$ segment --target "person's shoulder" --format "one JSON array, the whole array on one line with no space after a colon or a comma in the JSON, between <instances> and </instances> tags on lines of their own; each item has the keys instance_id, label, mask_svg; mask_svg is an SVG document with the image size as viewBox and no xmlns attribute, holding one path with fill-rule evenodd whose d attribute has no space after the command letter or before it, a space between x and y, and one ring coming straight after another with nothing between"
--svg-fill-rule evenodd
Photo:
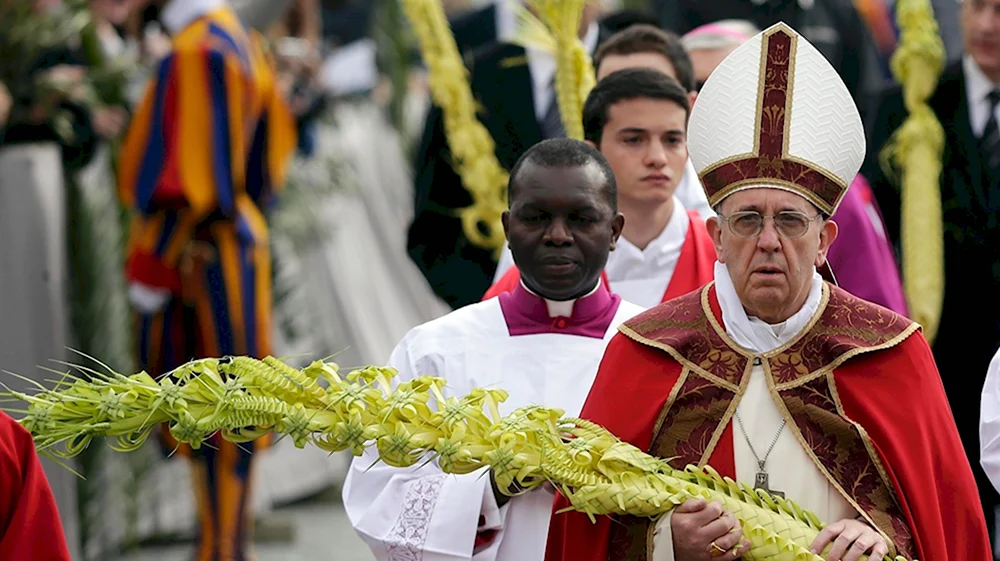
<instances>
[{"instance_id":1,"label":"person's shoulder","mask_svg":"<svg viewBox=\"0 0 1000 561\"><path fill-rule=\"evenodd\" d=\"M648 329L654 324L659 327L666 322L669 323L680 314L686 317L693 314L699 317L705 316L702 307L703 287L686 294L676 297L644 310L626 323L629 327Z\"/></svg>"},{"instance_id":2,"label":"person's shoulder","mask_svg":"<svg viewBox=\"0 0 1000 561\"><path fill-rule=\"evenodd\" d=\"M470 10L455 17L450 20L449 24L453 32L457 33L474 31L492 25L496 17L496 4L488 4L488 5Z\"/></svg>"},{"instance_id":3,"label":"person's shoulder","mask_svg":"<svg viewBox=\"0 0 1000 561\"><path fill-rule=\"evenodd\" d=\"M466 64L475 77L475 73L489 72L520 65L527 65L526 50L522 47L512 43L497 41L493 41L473 50L466 55Z\"/></svg>"},{"instance_id":4,"label":"person's shoulder","mask_svg":"<svg viewBox=\"0 0 1000 561\"><path fill-rule=\"evenodd\" d=\"M412 347L419 347L432 342L455 342L479 335L491 335L497 330L498 326L504 325L502 312L497 297L488 300L468 305L412 328L403 339Z\"/></svg>"},{"instance_id":5,"label":"person's shoulder","mask_svg":"<svg viewBox=\"0 0 1000 561\"><path fill-rule=\"evenodd\" d=\"M0 411L0 472L9 473L11 469L19 470L23 467L25 451L33 449L33 440L30 434L21 424L4 412Z\"/></svg>"},{"instance_id":6,"label":"person's shoulder","mask_svg":"<svg viewBox=\"0 0 1000 561\"><path fill-rule=\"evenodd\" d=\"M883 306L860 298L837 286L830 285L830 298L822 320L817 326L825 335L819 339L815 352L827 355L830 362L841 362L857 357L876 355L883 358L899 354L916 353L925 358L930 355L929 345L921 334L921 326L913 320Z\"/></svg>"},{"instance_id":7,"label":"person's shoulder","mask_svg":"<svg viewBox=\"0 0 1000 561\"><path fill-rule=\"evenodd\" d=\"M615 321L619 324L623 323L647 311L647 308L622 299L619 304Z\"/></svg>"}]
</instances>

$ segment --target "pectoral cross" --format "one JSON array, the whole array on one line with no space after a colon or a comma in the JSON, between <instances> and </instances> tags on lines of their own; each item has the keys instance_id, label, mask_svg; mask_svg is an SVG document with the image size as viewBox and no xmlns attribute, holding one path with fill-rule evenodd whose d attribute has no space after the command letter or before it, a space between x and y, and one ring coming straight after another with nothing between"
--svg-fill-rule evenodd
<instances>
[{"instance_id":1,"label":"pectoral cross","mask_svg":"<svg viewBox=\"0 0 1000 561\"><path fill-rule=\"evenodd\" d=\"M763 490L769 493L770 495L784 498L784 492L770 489L769 484L769 477L766 471L760 470L762 471L757 472L755 478L754 488Z\"/></svg>"}]
</instances>

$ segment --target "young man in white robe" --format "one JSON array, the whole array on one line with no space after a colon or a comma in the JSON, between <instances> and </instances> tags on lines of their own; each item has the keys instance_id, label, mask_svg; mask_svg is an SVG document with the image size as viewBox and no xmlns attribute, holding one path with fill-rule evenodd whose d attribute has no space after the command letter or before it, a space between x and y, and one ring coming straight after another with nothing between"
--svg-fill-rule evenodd
<instances>
[{"instance_id":1,"label":"young man in white robe","mask_svg":"<svg viewBox=\"0 0 1000 561\"><path fill-rule=\"evenodd\" d=\"M637 66L625 67L601 79L590 93L583 107L584 137L606 157L615 173L619 188L619 206L627 219L619 245L609 258L604 277L612 291L628 301L647 308L692 291L711 281L715 254L703 220L697 212L686 209L675 194L688 157L686 133L689 108L689 93L662 69L651 68L638 58ZM484 300L517 286L519 270L512 266L486 294Z\"/></svg>"},{"instance_id":2,"label":"young man in white robe","mask_svg":"<svg viewBox=\"0 0 1000 561\"><path fill-rule=\"evenodd\" d=\"M616 246L625 218L617 211L617 184L609 164L598 151L584 142L556 138L530 148L513 168L509 185L509 209L502 218L508 241L522 275L518 288L497 298L465 307L410 331L393 352L388 364L399 371L399 383L422 375L446 378L448 395L462 396L477 388L502 388L510 394L499 410L505 415L522 406L539 405L563 409L569 417L578 414L594 380L600 358L617 326L642 310L612 294L599 279L610 251ZM414 559L430 560L539 561L543 558L554 493L545 486L512 498L494 488L486 469L465 475L446 475L433 463L406 469L393 468L377 461L377 454L370 449L352 463L342 496L351 523L379 560Z\"/></svg>"}]
</instances>

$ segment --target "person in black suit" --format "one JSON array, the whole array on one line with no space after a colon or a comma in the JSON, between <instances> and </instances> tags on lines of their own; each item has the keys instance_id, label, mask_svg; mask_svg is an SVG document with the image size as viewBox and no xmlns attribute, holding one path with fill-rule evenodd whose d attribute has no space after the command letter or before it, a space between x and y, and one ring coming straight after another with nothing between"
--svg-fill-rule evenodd
<instances>
[{"instance_id":1,"label":"person in black suit","mask_svg":"<svg viewBox=\"0 0 1000 561\"><path fill-rule=\"evenodd\" d=\"M472 199L452 167L440 107L431 106L415 161L415 215L408 232L408 252L438 296L453 308L479 301L492 282L496 262L492 251L473 245L465 236L456 210L472 205ZM492 136L500 163L508 170L526 149L545 139L564 136L551 82L555 71L555 61L550 55L508 43L497 42L472 51L465 58L471 74L471 87L481 107L479 117ZM603 33L596 22L597 8L587 7L581 26L581 37L589 52L593 53Z\"/></svg>"},{"instance_id":2,"label":"person in black suit","mask_svg":"<svg viewBox=\"0 0 1000 561\"><path fill-rule=\"evenodd\" d=\"M996 132L1000 110L990 96L1000 98L1000 0L963 0L960 17L964 35L965 57L947 66L929 103L943 127L946 135L940 184L944 225L945 291L941 320L933 350L964 446L975 472L992 538L995 526L995 509L1000 500L979 464L979 434L980 393L990 361L1000 344L1000 299L994 295L1000 280L1000 138ZM896 86L882 95L870 135L867 170L888 230L898 248L900 233L900 193L896 173L887 173L879 164L879 154L890 136L907 117L900 89Z\"/></svg>"},{"instance_id":3,"label":"person in black suit","mask_svg":"<svg viewBox=\"0 0 1000 561\"><path fill-rule=\"evenodd\" d=\"M450 21L451 30L461 53L466 54L495 42L510 38L500 36L500 28L504 25L499 19L506 16L500 10L510 10L502 2L492 1L486 5L472 10L457 17Z\"/></svg>"}]
</instances>

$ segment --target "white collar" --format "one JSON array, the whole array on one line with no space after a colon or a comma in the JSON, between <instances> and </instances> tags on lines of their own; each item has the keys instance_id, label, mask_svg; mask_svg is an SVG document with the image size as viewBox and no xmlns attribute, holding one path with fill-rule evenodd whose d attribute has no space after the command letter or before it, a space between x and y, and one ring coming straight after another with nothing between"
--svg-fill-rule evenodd
<instances>
[{"instance_id":1,"label":"white collar","mask_svg":"<svg viewBox=\"0 0 1000 561\"><path fill-rule=\"evenodd\" d=\"M755 353L767 353L788 343L804 329L817 311L822 297L822 277L814 270L810 291L802 308L781 324L768 324L758 318L748 316L738 296L726 266L716 261L714 271L716 291L722 313L724 326L728 335L740 346Z\"/></svg>"},{"instance_id":2,"label":"white collar","mask_svg":"<svg viewBox=\"0 0 1000 561\"><path fill-rule=\"evenodd\" d=\"M169 0L161 14L161 21L171 35L175 35L199 18L228 4L226 0Z\"/></svg>"},{"instance_id":3,"label":"white collar","mask_svg":"<svg viewBox=\"0 0 1000 561\"><path fill-rule=\"evenodd\" d=\"M504 43L510 42L516 34L517 26L515 9L522 3L520 0L494 0L496 33L498 41Z\"/></svg>"},{"instance_id":4,"label":"white collar","mask_svg":"<svg viewBox=\"0 0 1000 561\"><path fill-rule=\"evenodd\" d=\"M534 48L525 48L526 56L533 81L536 86L542 86L547 89L556 71L556 64L555 55L547 50ZM584 46L589 54L593 54L597 48L600 32L600 26L594 21L589 27L582 40ZM510 8L506 9L513 13Z\"/></svg>"},{"instance_id":5,"label":"white collar","mask_svg":"<svg viewBox=\"0 0 1000 561\"><path fill-rule=\"evenodd\" d=\"M561 317L571 317L575 303L579 298L570 300L562 301L549 300L539 295L526 286L522 279L520 283L523 288L531 294L541 298L545 301L550 318ZM580 298L584 298L593 294L599 289L601 285L600 279L592 290Z\"/></svg>"},{"instance_id":6,"label":"white collar","mask_svg":"<svg viewBox=\"0 0 1000 561\"><path fill-rule=\"evenodd\" d=\"M619 239L619 247L616 251L621 251L622 257L626 254L638 256L642 259L662 259L671 256L681 248L685 241L690 220L685 207L676 194L673 198L673 211L671 217L659 235L648 243L645 249L641 250L622 235Z\"/></svg>"},{"instance_id":7,"label":"white collar","mask_svg":"<svg viewBox=\"0 0 1000 561\"><path fill-rule=\"evenodd\" d=\"M993 89L999 86L993 83L974 60L971 55L965 55L962 60L963 68L966 80L966 87L970 101L976 103L980 103L986 100L988 95Z\"/></svg>"},{"instance_id":8,"label":"white collar","mask_svg":"<svg viewBox=\"0 0 1000 561\"><path fill-rule=\"evenodd\" d=\"M970 123L974 134L978 137L982 135L989 119L990 104L987 98L989 93L1000 85L994 84L970 55L964 55L962 61L965 82Z\"/></svg>"}]
</instances>

